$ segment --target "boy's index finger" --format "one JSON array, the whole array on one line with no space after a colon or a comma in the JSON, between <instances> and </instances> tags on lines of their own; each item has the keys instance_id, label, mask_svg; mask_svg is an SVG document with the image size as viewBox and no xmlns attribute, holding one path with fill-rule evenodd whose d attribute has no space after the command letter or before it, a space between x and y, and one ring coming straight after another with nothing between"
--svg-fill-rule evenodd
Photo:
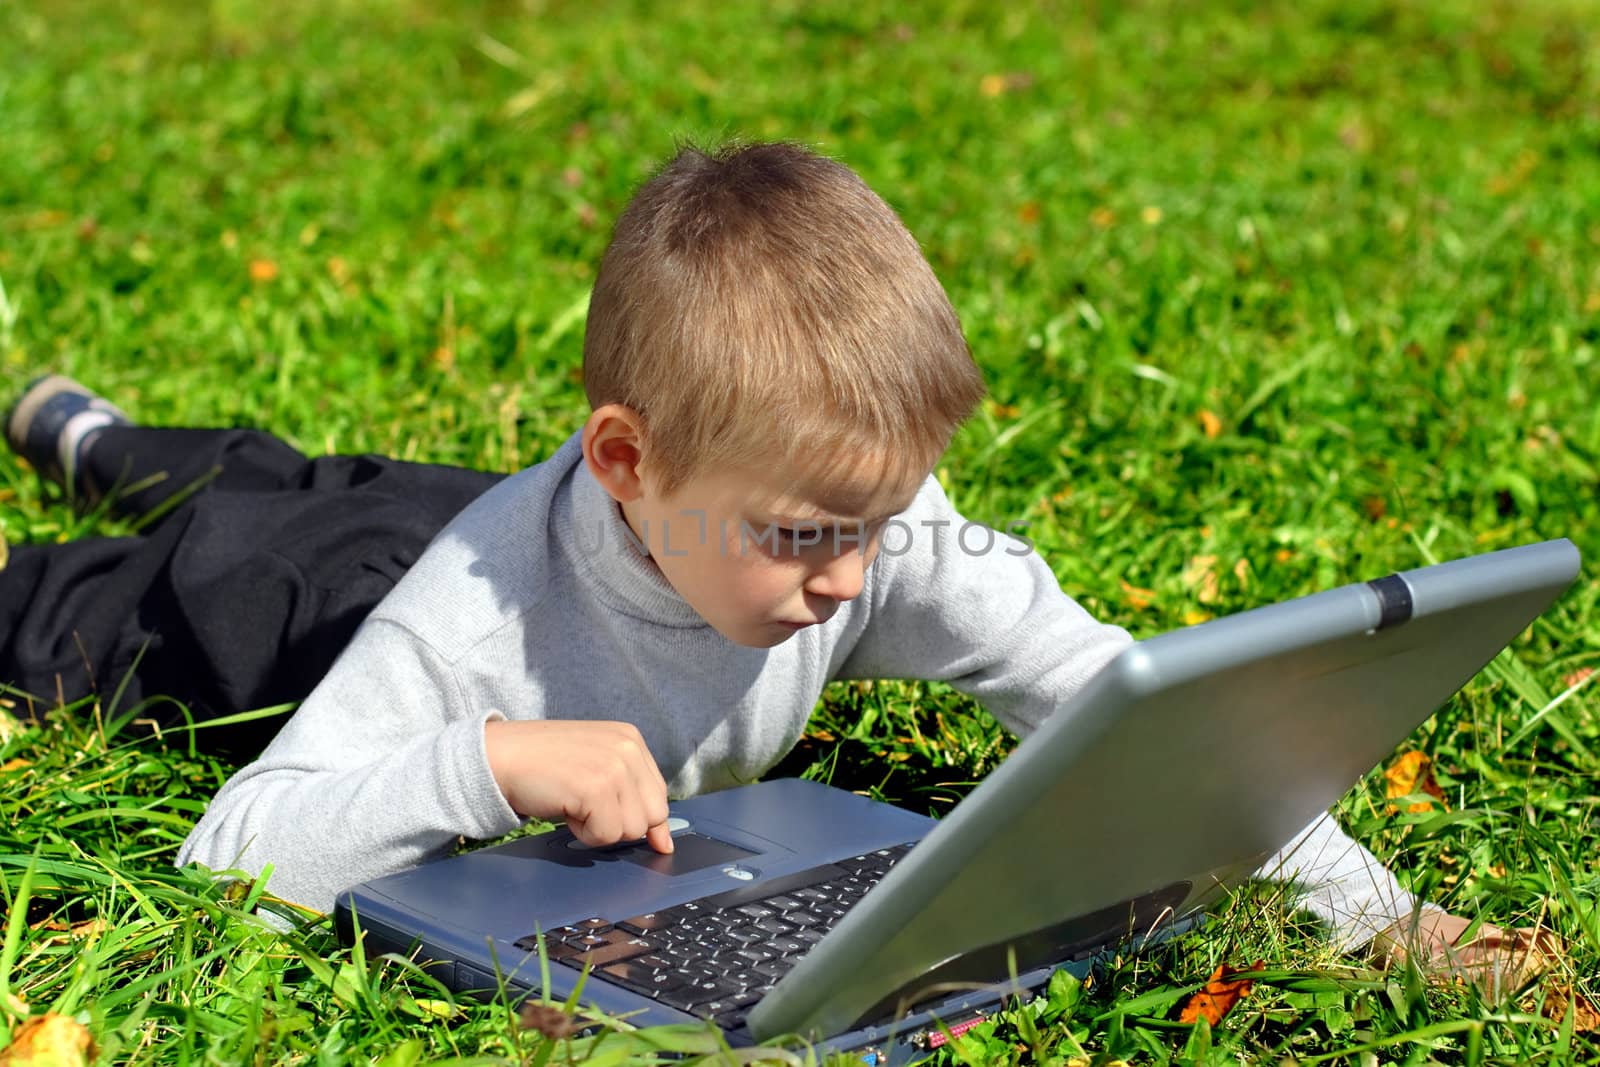
<instances>
[{"instance_id":1,"label":"boy's index finger","mask_svg":"<svg viewBox=\"0 0 1600 1067\"><path fill-rule=\"evenodd\" d=\"M647 830L646 841L657 853L670 854L676 850L669 827L666 821L652 826Z\"/></svg>"}]
</instances>

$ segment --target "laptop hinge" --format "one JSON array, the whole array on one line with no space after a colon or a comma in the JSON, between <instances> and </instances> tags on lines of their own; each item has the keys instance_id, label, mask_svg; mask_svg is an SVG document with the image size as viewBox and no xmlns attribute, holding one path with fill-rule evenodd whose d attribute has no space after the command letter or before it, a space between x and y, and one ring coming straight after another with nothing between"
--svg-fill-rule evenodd
<instances>
[{"instance_id":1,"label":"laptop hinge","mask_svg":"<svg viewBox=\"0 0 1600 1067\"><path fill-rule=\"evenodd\" d=\"M1379 598L1380 618L1374 629L1379 630L1408 621L1413 616L1414 604L1410 587L1403 577L1396 573L1367 583Z\"/></svg>"}]
</instances>

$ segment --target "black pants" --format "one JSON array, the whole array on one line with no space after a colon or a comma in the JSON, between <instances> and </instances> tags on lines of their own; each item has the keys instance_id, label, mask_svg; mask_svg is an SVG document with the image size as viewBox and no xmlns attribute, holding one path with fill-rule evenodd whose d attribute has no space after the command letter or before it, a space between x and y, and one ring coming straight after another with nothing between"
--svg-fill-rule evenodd
<instances>
[{"instance_id":1,"label":"black pants","mask_svg":"<svg viewBox=\"0 0 1600 1067\"><path fill-rule=\"evenodd\" d=\"M188 717L169 701L153 701L142 714L166 726L299 700L322 678L361 621L412 564L441 526L502 476L459 468L406 463L375 456L305 457L269 434L251 430L150 429L108 428L90 450L87 463L95 484L127 487L116 508L131 517L159 515L140 536L14 547L0 578L0 681L35 698L32 709L11 693L21 715L96 692L105 700L123 686L117 710L126 710L151 697L170 697L187 707ZM275 719L197 732L197 742L241 757L257 753L284 720Z\"/></svg>"}]
</instances>

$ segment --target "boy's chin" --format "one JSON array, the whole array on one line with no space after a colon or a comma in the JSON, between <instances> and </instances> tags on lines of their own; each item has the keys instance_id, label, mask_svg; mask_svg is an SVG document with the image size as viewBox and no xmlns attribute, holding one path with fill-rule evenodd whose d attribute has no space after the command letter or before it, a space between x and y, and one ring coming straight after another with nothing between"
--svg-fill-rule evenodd
<instances>
[{"instance_id":1,"label":"boy's chin","mask_svg":"<svg viewBox=\"0 0 1600 1067\"><path fill-rule=\"evenodd\" d=\"M772 648L782 644L794 637L798 630L781 624L769 624L743 627L736 631L713 624L713 628L734 644L749 648Z\"/></svg>"}]
</instances>

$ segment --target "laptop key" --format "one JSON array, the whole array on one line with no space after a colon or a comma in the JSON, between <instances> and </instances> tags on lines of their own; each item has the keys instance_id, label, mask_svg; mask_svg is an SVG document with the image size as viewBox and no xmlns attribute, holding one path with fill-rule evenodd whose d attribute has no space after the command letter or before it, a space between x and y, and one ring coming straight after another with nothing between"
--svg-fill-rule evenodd
<instances>
[{"instance_id":1,"label":"laptop key","mask_svg":"<svg viewBox=\"0 0 1600 1067\"><path fill-rule=\"evenodd\" d=\"M653 952L657 947L654 943L642 938L631 938L604 945L562 960L561 962L578 967L587 965L599 968L609 964Z\"/></svg>"},{"instance_id":2,"label":"laptop key","mask_svg":"<svg viewBox=\"0 0 1600 1067\"><path fill-rule=\"evenodd\" d=\"M775 918L763 918L752 924L753 928L771 935L784 935L796 928L788 923Z\"/></svg>"},{"instance_id":3,"label":"laptop key","mask_svg":"<svg viewBox=\"0 0 1600 1067\"><path fill-rule=\"evenodd\" d=\"M737 960L741 960L752 964L765 962L774 958L778 954L765 945L757 944L742 948L732 953L732 957Z\"/></svg>"},{"instance_id":4,"label":"laptop key","mask_svg":"<svg viewBox=\"0 0 1600 1067\"><path fill-rule=\"evenodd\" d=\"M592 917L574 925L578 928L589 933L603 933L610 930L613 925L610 921L599 917Z\"/></svg>"},{"instance_id":5,"label":"laptop key","mask_svg":"<svg viewBox=\"0 0 1600 1067\"><path fill-rule=\"evenodd\" d=\"M582 949L545 937L545 952L548 959L557 961L581 953ZM537 953L539 947L537 935L529 935L516 941L514 945L518 948L531 953Z\"/></svg>"},{"instance_id":6,"label":"laptop key","mask_svg":"<svg viewBox=\"0 0 1600 1067\"><path fill-rule=\"evenodd\" d=\"M676 961L663 955L653 953L635 958L632 962L635 965L648 968L652 970L671 970L677 967Z\"/></svg>"},{"instance_id":7,"label":"laptop key","mask_svg":"<svg viewBox=\"0 0 1600 1067\"><path fill-rule=\"evenodd\" d=\"M773 938L765 943L765 947L781 955L787 956L808 951L812 944L793 937L782 936Z\"/></svg>"},{"instance_id":8,"label":"laptop key","mask_svg":"<svg viewBox=\"0 0 1600 1067\"><path fill-rule=\"evenodd\" d=\"M620 982L634 986L644 986L648 988L662 988L658 985L651 985L657 974L653 969L641 965L636 961L629 960L607 965L598 969L602 973ZM668 971L668 977L674 977Z\"/></svg>"},{"instance_id":9,"label":"laptop key","mask_svg":"<svg viewBox=\"0 0 1600 1067\"><path fill-rule=\"evenodd\" d=\"M677 920L669 917L663 913L648 913L626 919L616 925L636 935L643 935L662 930L676 924Z\"/></svg>"},{"instance_id":10,"label":"laptop key","mask_svg":"<svg viewBox=\"0 0 1600 1067\"><path fill-rule=\"evenodd\" d=\"M784 894L780 894L771 897L765 898L762 903L781 912L787 912L803 908L803 902L795 897Z\"/></svg>"},{"instance_id":11,"label":"laptop key","mask_svg":"<svg viewBox=\"0 0 1600 1067\"><path fill-rule=\"evenodd\" d=\"M753 969L758 973L765 975L775 980L781 978L791 970L798 961L790 958L780 958L755 965Z\"/></svg>"}]
</instances>

